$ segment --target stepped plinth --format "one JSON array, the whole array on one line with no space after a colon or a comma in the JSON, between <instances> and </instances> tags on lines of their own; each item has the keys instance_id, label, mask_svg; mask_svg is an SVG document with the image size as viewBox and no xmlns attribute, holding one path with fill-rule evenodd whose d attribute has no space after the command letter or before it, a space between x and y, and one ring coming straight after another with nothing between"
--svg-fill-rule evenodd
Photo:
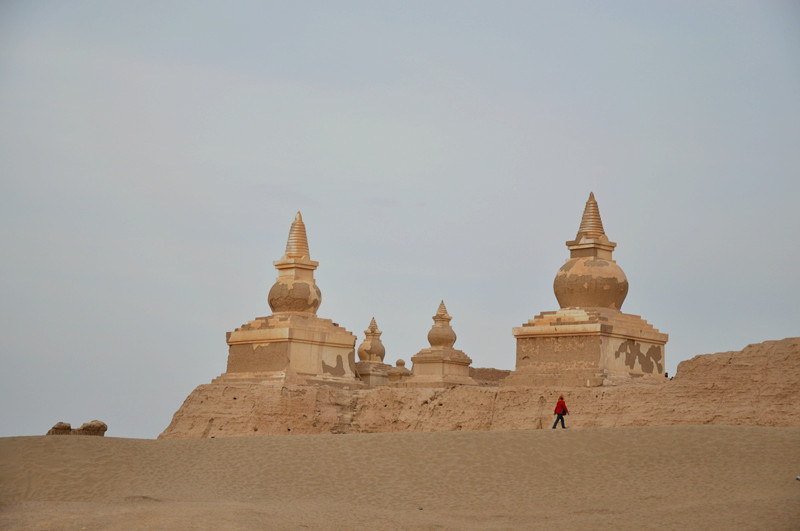
<instances>
[{"instance_id":1,"label":"stepped plinth","mask_svg":"<svg viewBox=\"0 0 800 531\"><path fill-rule=\"evenodd\" d=\"M616 244L606 237L594 195L590 193L576 238L566 243L571 256L559 270L554 281L554 291L561 308L556 311L544 312L512 331L517 341L516 369L502 385L539 385L596 386L639 377L664 377L664 348L669 335L661 333L639 316L622 313L620 309L628 291L628 281L623 271L611 257Z\"/></svg>"}]
</instances>

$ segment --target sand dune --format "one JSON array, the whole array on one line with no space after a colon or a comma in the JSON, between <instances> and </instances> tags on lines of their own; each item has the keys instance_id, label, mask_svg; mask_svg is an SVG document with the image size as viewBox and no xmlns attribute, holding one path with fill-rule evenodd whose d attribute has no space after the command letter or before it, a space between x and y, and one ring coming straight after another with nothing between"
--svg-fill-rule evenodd
<instances>
[{"instance_id":1,"label":"sand dune","mask_svg":"<svg viewBox=\"0 0 800 531\"><path fill-rule=\"evenodd\" d=\"M668 426L597 429L311 435L174 440L143 440L71 436L0 438L0 527L14 529L239 529L284 528L479 529L612 528L797 529L800 517L800 429L741 426Z\"/></svg>"}]
</instances>

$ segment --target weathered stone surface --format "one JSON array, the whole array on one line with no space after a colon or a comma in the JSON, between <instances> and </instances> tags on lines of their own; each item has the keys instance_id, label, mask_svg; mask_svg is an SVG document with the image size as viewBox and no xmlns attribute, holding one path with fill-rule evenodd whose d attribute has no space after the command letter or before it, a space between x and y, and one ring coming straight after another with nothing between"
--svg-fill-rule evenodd
<instances>
[{"instance_id":1,"label":"weathered stone surface","mask_svg":"<svg viewBox=\"0 0 800 531\"><path fill-rule=\"evenodd\" d=\"M570 428L694 424L719 424L800 427L800 337L747 346L743 351L703 355L681 363L674 379L652 380L609 387L520 387L456 386L442 389L386 387L360 390L339 389L327 386L286 386L262 384L211 384L200 386L189 396L160 438L172 438L309 433L353 433L413 431L536 429L551 427L556 397L564 393L570 412L566 422Z\"/></svg>"},{"instance_id":2,"label":"weathered stone surface","mask_svg":"<svg viewBox=\"0 0 800 531\"><path fill-rule=\"evenodd\" d=\"M307 379L319 377L323 379L339 378L343 384L356 384L355 365L355 335L328 319L323 319L309 313L283 312L255 319L227 334L229 352L226 373L219 378L239 378L268 380L289 378L289 383L304 383Z\"/></svg>"},{"instance_id":3,"label":"weathered stone surface","mask_svg":"<svg viewBox=\"0 0 800 531\"><path fill-rule=\"evenodd\" d=\"M48 431L46 435L80 435L103 436L107 430L107 425L99 420L93 420L83 424L77 429L72 429L70 423L59 422Z\"/></svg>"},{"instance_id":4,"label":"weathered stone surface","mask_svg":"<svg viewBox=\"0 0 800 531\"><path fill-rule=\"evenodd\" d=\"M45 435L71 435L72 433L71 424L64 422L57 422Z\"/></svg>"},{"instance_id":5,"label":"weathered stone surface","mask_svg":"<svg viewBox=\"0 0 800 531\"><path fill-rule=\"evenodd\" d=\"M635 377L662 378L664 373L664 345L668 337L657 330L639 316L623 313L611 308L572 308L549 312L544 312L512 331L517 339L517 359L515 372L504 381L504 385L580 385L595 386L612 384Z\"/></svg>"},{"instance_id":6,"label":"weathered stone surface","mask_svg":"<svg viewBox=\"0 0 800 531\"><path fill-rule=\"evenodd\" d=\"M349 432L446 431L461 430L492 430L492 409L497 390L482 387L459 385L443 389L425 388L382 388L361 393L353 411L353 420Z\"/></svg>"},{"instance_id":7,"label":"weathered stone surface","mask_svg":"<svg viewBox=\"0 0 800 531\"><path fill-rule=\"evenodd\" d=\"M496 386L500 384L500 382L510 375L513 371L490 368L478 368L470 367L469 371L469 375L477 384L484 386Z\"/></svg>"},{"instance_id":8,"label":"weathered stone surface","mask_svg":"<svg viewBox=\"0 0 800 531\"><path fill-rule=\"evenodd\" d=\"M388 378L389 372L393 368L389 365L374 361L361 361L356 364L356 373L360 380L368 387L376 387L388 385L389 381Z\"/></svg>"},{"instance_id":9,"label":"weathered stone surface","mask_svg":"<svg viewBox=\"0 0 800 531\"><path fill-rule=\"evenodd\" d=\"M261 435L327 433L347 433L350 424L356 396L353 392L330 386L322 385L316 386L276 385L261 383L207 383L198 387L190 394L160 438L198 438Z\"/></svg>"},{"instance_id":10,"label":"weathered stone surface","mask_svg":"<svg viewBox=\"0 0 800 531\"><path fill-rule=\"evenodd\" d=\"M398 359L396 362L396 366L389 368L387 372L388 380L390 384L398 384L408 380L413 377L411 371L405 367L405 361L402 359Z\"/></svg>"},{"instance_id":11,"label":"weathered stone surface","mask_svg":"<svg viewBox=\"0 0 800 531\"><path fill-rule=\"evenodd\" d=\"M85 435L104 436L104 434L107 430L107 425L99 420L93 420L83 424L76 430L77 434L81 435Z\"/></svg>"},{"instance_id":12,"label":"weathered stone surface","mask_svg":"<svg viewBox=\"0 0 800 531\"><path fill-rule=\"evenodd\" d=\"M315 313L321 303L321 292L317 285L312 283L278 279L269 291L268 298L268 303L273 310L283 312L290 311Z\"/></svg>"},{"instance_id":13,"label":"weathered stone surface","mask_svg":"<svg viewBox=\"0 0 800 531\"><path fill-rule=\"evenodd\" d=\"M604 307L620 309L628 291L629 286L626 276L618 264L613 260L604 260L593 258L571 258L559 270L554 280L554 291L561 308L576 307Z\"/></svg>"}]
</instances>

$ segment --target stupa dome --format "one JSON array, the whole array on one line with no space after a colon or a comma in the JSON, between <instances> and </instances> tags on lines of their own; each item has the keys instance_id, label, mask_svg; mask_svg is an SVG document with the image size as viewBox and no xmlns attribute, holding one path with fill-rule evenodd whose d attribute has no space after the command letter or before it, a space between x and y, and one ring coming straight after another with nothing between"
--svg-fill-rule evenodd
<instances>
[{"instance_id":1,"label":"stupa dome","mask_svg":"<svg viewBox=\"0 0 800 531\"><path fill-rule=\"evenodd\" d=\"M316 313L321 303L321 292L315 283L303 282L284 282L278 279L268 293L268 304L273 312L305 312Z\"/></svg>"},{"instance_id":2,"label":"stupa dome","mask_svg":"<svg viewBox=\"0 0 800 531\"><path fill-rule=\"evenodd\" d=\"M613 260L609 261L592 258L575 258L569 260L559 269L554 282L554 291L561 308L576 307L605 307L619 310L627 294L628 288L628 281L623 271Z\"/></svg>"}]
</instances>

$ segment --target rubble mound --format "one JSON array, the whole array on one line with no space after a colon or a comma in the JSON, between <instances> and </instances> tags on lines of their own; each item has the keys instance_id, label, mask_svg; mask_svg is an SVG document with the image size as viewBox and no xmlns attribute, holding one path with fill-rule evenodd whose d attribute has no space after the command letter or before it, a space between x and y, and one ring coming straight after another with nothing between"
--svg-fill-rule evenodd
<instances>
[{"instance_id":1,"label":"rubble mound","mask_svg":"<svg viewBox=\"0 0 800 531\"><path fill-rule=\"evenodd\" d=\"M105 423L98 420L93 420L83 424L78 429L72 429L70 423L63 422L59 422L52 427L45 435L82 435L103 436L107 430L107 426Z\"/></svg>"}]
</instances>

